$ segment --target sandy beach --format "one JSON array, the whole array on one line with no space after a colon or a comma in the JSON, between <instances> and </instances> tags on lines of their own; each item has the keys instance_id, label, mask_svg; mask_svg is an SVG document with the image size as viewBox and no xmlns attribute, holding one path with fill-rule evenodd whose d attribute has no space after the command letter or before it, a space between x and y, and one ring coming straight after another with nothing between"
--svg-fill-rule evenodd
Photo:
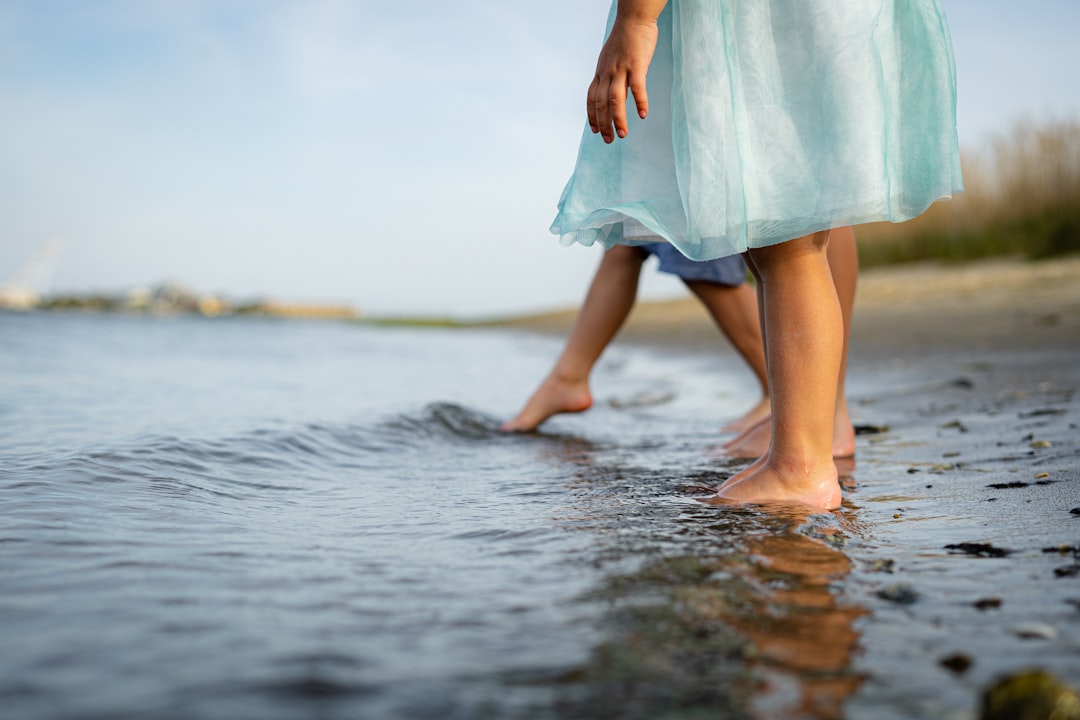
<instances>
[{"instance_id":1,"label":"sandy beach","mask_svg":"<svg viewBox=\"0 0 1080 720\"><path fill-rule=\"evenodd\" d=\"M1080 346L1080 257L1038 262L1004 259L949 265L930 263L877 268L861 272L853 332L853 359L968 349L1075 349ZM644 344L656 347L674 346L682 350L727 349L711 328L711 322L698 303L690 298L639 303L617 341ZM565 334L577 313L575 308L512 320L509 324L526 330Z\"/></svg>"},{"instance_id":2,"label":"sandy beach","mask_svg":"<svg viewBox=\"0 0 1080 720\"><path fill-rule=\"evenodd\" d=\"M860 278L849 366L849 395L859 435L856 463L847 473L844 514L850 530L838 545L851 565L829 585L837 607L850 610L834 642L846 644L843 663L832 669L832 691L796 681L788 691L795 717L845 717L881 717L882 704L895 710L891 717L978 718L982 695L998 680L1019 672L1038 668L1075 687L1080 684L1080 332L1080 257L1038 262L1003 259L959 265L913 265L865 271ZM699 306L690 298L639 305L617 342L681 353L731 353ZM575 314L569 311L516 320L514 327L544 333L565 334ZM785 663L774 659L759 669L767 681L784 684L775 674ZM834 692L832 703L809 695ZM718 463L718 477L731 471Z\"/></svg>"}]
</instances>

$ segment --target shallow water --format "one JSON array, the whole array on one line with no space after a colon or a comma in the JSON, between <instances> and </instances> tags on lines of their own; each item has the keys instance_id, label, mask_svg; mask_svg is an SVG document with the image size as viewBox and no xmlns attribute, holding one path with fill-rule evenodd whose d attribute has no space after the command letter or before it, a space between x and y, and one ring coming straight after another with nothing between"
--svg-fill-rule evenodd
<instances>
[{"instance_id":1,"label":"shallow water","mask_svg":"<svg viewBox=\"0 0 1080 720\"><path fill-rule=\"evenodd\" d=\"M942 717L973 706L973 686L944 679L934 660L912 666L909 637L896 637L919 613L875 596L885 577L869 567L884 551L903 571L920 567L922 607L955 621L955 582L935 579L951 561L940 538L905 532L904 521L964 510L948 541L972 540L978 511L969 497L912 498L903 437L860 450L860 481L845 512L804 518L713 508L693 501L734 468L714 455L718 427L754 399L750 376L729 356L672 356L614 347L596 372L597 407L584 416L557 419L541 435L505 435L495 429L537 383L558 349L559 341L503 331L427 330L256 320L0 314L0 703L11 718L345 718L480 718L839 717L847 703L865 717ZM853 379L853 392L930 381L899 367L877 371L870 386ZM933 621L908 634L935 648ZM910 699L911 687L931 696L930 704ZM1066 656L1075 633L1060 636Z\"/></svg>"},{"instance_id":2,"label":"shallow water","mask_svg":"<svg viewBox=\"0 0 1080 720\"><path fill-rule=\"evenodd\" d=\"M609 600L595 598L612 572L636 570L639 550L673 552L685 542L660 527L686 513L667 478L646 478L623 462L665 443L643 433L610 446L632 415L648 416L648 372L622 365L630 405L647 403L641 411L610 412L597 438L506 436L492 412L509 412L551 356L552 342L490 333L374 329L343 324L72 315L0 315L2 403L0 455L3 654L0 658L0 695L9 717L335 717L550 716L588 700L582 683L558 679L581 668L604 637ZM626 517L647 515L644 529Z\"/></svg>"}]
</instances>

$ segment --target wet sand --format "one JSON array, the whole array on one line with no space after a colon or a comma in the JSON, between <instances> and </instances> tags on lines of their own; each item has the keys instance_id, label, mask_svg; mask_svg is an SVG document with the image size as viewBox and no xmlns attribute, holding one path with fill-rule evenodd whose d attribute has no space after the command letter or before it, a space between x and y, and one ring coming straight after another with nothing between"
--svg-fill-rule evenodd
<instances>
[{"instance_id":1,"label":"wet sand","mask_svg":"<svg viewBox=\"0 0 1080 720\"><path fill-rule=\"evenodd\" d=\"M847 473L844 516L848 531L835 543L850 561L851 571L835 578L830 588L837 606L854 609L855 651L841 675L858 680L843 704L843 717L977 718L980 696L997 678L1038 667L1075 686L1080 682L1080 257L1035 263L1001 259L954 266L924 265L869 270L860 277L849 369L849 396L859 434L856 465ZM640 304L618 341L671 352L732 354L697 304L688 299ZM514 327L545 333L565 334L573 318L573 311L517 320ZM783 681L773 678L773 702L784 693ZM805 717L829 716L804 709Z\"/></svg>"}]
</instances>

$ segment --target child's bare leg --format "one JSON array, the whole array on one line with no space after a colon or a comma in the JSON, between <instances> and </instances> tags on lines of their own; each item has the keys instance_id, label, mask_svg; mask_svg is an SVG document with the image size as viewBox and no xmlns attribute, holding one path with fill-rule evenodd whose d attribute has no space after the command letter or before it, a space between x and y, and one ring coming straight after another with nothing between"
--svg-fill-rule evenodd
<instances>
[{"instance_id":1,"label":"child's bare leg","mask_svg":"<svg viewBox=\"0 0 1080 720\"><path fill-rule=\"evenodd\" d=\"M835 457L852 457L855 452L855 438L847 403L845 385L847 360L858 270L858 260L854 231L849 227L830 230L827 258L843 316L844 331L840 373L838 379L836 407L833 424L834 431L833 452ZM760 422L744 431L724 445L725 453L732 457L756 458L762 456L767 451L771 434L771 423Z\"/></svg>"},{"instance_id":2,"label":"child's bare leg","mask_svg":"<svg viewBox=\"0 0 1080 720\"><path fill-rule=\"evenodd\" d=\"M854 430L850 416L846 395L846 372L858 273L858 257L855 235L851 226L832 230L830 234L827 255L843 316L844 334L834 419L833 450L834 457L845 458L854 456L856 450Z\"/></svg>"},{"instance_id":3,"label":"child's bare leg","mask_svg":"<svg viewBox=\"0 0 1080 720\"><path fill-rule=\"evenodd\" d=\"M623 324L634 304L644 253L635 247L617 246L605 252L564 348L551 371L518 414L500 427L505 431L525 432L533 430L554 414L585 411L593 404L588 382L592 367Z\"/></svg>"},{"instance_id":4,"label":"child's bare leg","mask_svg":"<svg viewBox=\"0 0 1080 720\"><path fill-rule=\"evenodd\" d=\"M843 343L843 317L826 254L829 232L823 232L771 246L751 250L749 255L761 278L768 373L773 405L771 442L763 463L736 482L726 483L718 492L718 500L757 503L796 503L820 509L837 508L842 500L832 453L833 419Z\"/></svg>"},{"instance_id":5,"label":"child's bare leg","mask_svg":"<svg viewBox=\"0 0 1080 720\"><path fill-rule=\"evenodd\" d=\"M744 468L720 485L720 489L741 480L759 469L765 462L771 435L771 416L761 420L724 446L726 450L735 442L749 433L760 428L765 428L764 441L759 452L754 455L757 459L748 466ZM765 321L765 301L762 277L749 253L743 253L743 259L755 282L755 288L758 312L759 325L762 329L762 345L766 360L766 370L768 367L768 347L767 338L764 331ZM731 455L735 457L743 457L739 455Z\"/></svg>"},{"instance_id":6,"label":"child's bare leg","mask_svg":"<svg viewBox=\"0 0 1080 720\"><path fill-rule=\"evenodd\" d=\"M724 430L740 433L770 415L770 405L765 358L755 289L744 284L733 287L706 282L684 280L684 284L695 294L706 308L717 325L757 378L761 391L761 400L738 419L726 426Z\"/></svg>"}]
</instances>

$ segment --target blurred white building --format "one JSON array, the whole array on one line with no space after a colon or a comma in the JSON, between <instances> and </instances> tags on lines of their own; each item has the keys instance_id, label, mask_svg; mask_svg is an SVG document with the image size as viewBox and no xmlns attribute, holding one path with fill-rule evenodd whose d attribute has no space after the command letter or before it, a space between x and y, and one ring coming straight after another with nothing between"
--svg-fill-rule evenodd
<instances>
[{"instance_id":1,"label":"blurred white building","mask_svg":"<svg viewBox=\"0 0 1080 720\"><path fill-rule=\"evenodd\" d=\"M14 275L9 282L0 286L0 309L19 310L30 310L39 304L51 281L54 266L61 249L61 241L52 240L30 258Z\"/></svg>"}]
</instances>

